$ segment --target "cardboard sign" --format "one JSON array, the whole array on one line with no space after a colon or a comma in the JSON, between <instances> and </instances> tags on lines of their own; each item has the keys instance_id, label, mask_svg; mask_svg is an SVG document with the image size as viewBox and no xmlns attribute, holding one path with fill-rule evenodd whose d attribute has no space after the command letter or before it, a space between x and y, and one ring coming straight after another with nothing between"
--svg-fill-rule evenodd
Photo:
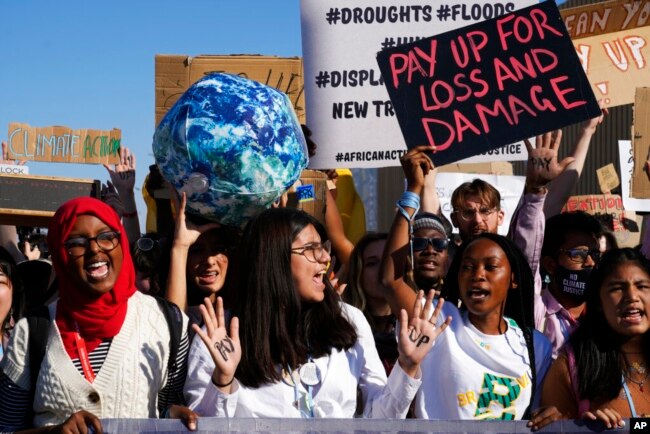
<instances>
[{"instance_id":1,"label":"cardboard sign","mask_svg":"<svg viewBox=\"0 0 650 434\"><path fill-rule=\"evenodd\" d=\"M302 61L299 57L285 58L272 56L250 55L204 55L192 57L185 55L156 55L155 62L155 125L157 126L162 118L184 92L193 84L207 74L219 72L223 72L237 75L266 84L287 94L301 123L305 123Z\"/></svg>"},{"instance_id":2,"label":"cardboard sign","mask_svg":"<svg viewBox=\"0 0 650 434\"><path fill-rule=\"evenodd\" d=\"M612 215L612 223L608 229L615 231L622 231L626 230L623 224L623 219L625 219L625 211L621 196L617 195L604 194L602 195L588 195L570 196L563 208L561 212L567 212L582 211L591 215ZM632 219L635 219L635 213L631 212Z\"/></svg>"},{"instance_id":3,"label":"cardboard sign","mask_svg":"<svg viewBox=\"0 0 650 434\"><path fill-rule=\"evenodd\" d=\"M582 65L592 85L593 90L598 99L602 99L605 106L611 107L634 102L635 87L650 86L650 67L647 61L650 48L650 0L616 0L562 10L562 17L571 35L574 39L574 44Z\"/></svg>"},{"instance_id":4,"label":"cardboard sign","mask_svg":"<svg viewBox=\"0 0 650 434\"><path fill-rule=\"evenodd\" d=\"M328 186L327 185L327 175L323 172L306 169L302 172L299 180L288 191L288 200L286 206L303 210L311 215L324 225L325 219Z\"/></svg>"},{"instance_id":5,"label":"cardboard sign","mask_svg":"<svg viewBox=\"0 0 650 434\"><path fill-rule=\"evenodd\" d=\"M451 204L451 197L454 190L461 184L465 182L470 182L474 179L478 178L490 183L500 192L501 198L501 208L505 212L503 224L498 228L498 232L503 235L507 234L511 218L515 210L524 189L525 177L521 176L506 176L483 174L443 172L436 175L436 187L440 201L441 210L445 216L451 221L450 215L453 210ZM455 227L453 232L459 232Z\"/></svg>"},{"instance_id":6,"label":"cardboard sign","mask_svg":"<svg viewBox=\"0 0 650 434\"><path fill-rule=\"evenodd\" d=\"M616 1L595 2L591 4L562 10L561 14L569 35L573 40L597 35L642 27L650 24L650 0L618 0Z\"/></svg>"},{"instance_id":7,"label":"cardboard sign","mask_svg":"<svg viewBox=\"0 0 650 434\"><path fill-rule=\"evenodd\" d=\"M648 175L644 170L645 163L650 157L649 153L650 147L650 88L637 88L636 93L634 111L633 139L632 143L633 151L633 169L630 187L630 195L635 198L644 199L650 199L650 182L648 179Z\"/></svg>"},{"instance_id":8,"label":"cardboard sign","mask_svg":"<svg viewBox=\"0 0 650 434\"><path fill-rule=\"evenodd\" d=\"M47 227L51 218L60 205L75 197L86 196L100 199L101 184L99 180L66 178L45 176L28 176L0 175L0 224L33 226L38 227Z\"/></svg>"},{"instance_id":9,"label":"cardboard sign","mask_svg":"<svg viewBox=\"0 0 650 434\"><path fill-rule=\"evenodd\" d=\"M642 211L650 211L650 199L639 199L631 197L630 192L630 187L634 165L634 159L631 141L627 140L618 140L620 164L621 186L621 194L625 210Z\"/></svg>"},{"instance_id":10,"label":"cardboard sign","mask_svg":"<svg viewBox=\"0 0 650 434\"><path fill-rule=\"evenodd\" d=\"M358 0L351 2L339 0L301 0L302 45L304 54L307 124L311 129L314 142L321 145L314 157L310 158L310 168L365 168L399 166L399 159L406 151L406 145L376 61L376 53L383 48L393 47L506 14L520 8L538 3L537 0L447 0L443 2L424 0ZM508 159L504 154L490 156L490 161Z\"/></svg>"},{"instance_id":11,"label":"cardboard sign","mask_svg":"<svg viewBox=\"0 0 650 434\"><path fill-rule=\"evenodd\" d=\"M602 193L608 193L620 185L620 181L613 163L611 163L596 170L600 188Z\"/></svg>"},{"instance_id":12,"label":"cardboard sign","mask_svg":"<svg viewBox=\"0 0 650 434\"><path fill-rule=\"evenodd\" d=\"M436 147L438 151L429 155L436 165L457 161L532 136L598 116L600 110L554 1L547 1L536 6L528 7L505 16L398 47L378 52L377 60L408 148L424 144Z\"/></svg>"},{"instance_id":13,"label":"cardboard sign","mask_svg":"<svg viewBox=\"0 0 650 434\"><path fill-rule=\"evenodd\" d=\"M9 123L7 144L9 159L67 163L112 164L119 164L119 152L121 141L121 132L118 128L109 131L90 129L83 129L73 130L65 126L33 127L23 123Z\"/></svg>"}]
</instances>

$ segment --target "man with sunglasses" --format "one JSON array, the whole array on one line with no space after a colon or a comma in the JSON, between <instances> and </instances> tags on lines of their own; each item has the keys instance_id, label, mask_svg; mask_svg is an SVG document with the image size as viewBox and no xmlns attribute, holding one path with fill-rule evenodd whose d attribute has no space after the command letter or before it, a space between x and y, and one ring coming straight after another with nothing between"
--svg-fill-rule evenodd
<instances>
[{"instance_id":1,"label":"man with sunglasses","mask_svg":"<svg viewBox=\"0 0 650 434\"><path fill-rule=\"evenodd\" d=\"M411 242L413 257L413 278L418 288L427 292L431 290L440 291L442 282L446 274L449 263L451 259L449 250L450 246L451 225L443 220L437 215L423 211L415 216L413 222L413 235Z\"/></svg>"},{"instance_id":2,"label":"man with sunglasses","mask_svg":"<svg viewBox=\"0 0 650 434\"><path fill-rule=\"evenodd\" d=\"M602 227L596 218L583 212L573 212L560 214L549 218L546 222L544 241L541 252L541 264L546 285L541 294L535 296L535 318L536 328L544 333L553 344L553 358L557 357L558 350L578 326L581 317L585 311L585 300L587 280L600 257L599 240L602 234Z\"/></svg>"}]
</instances>

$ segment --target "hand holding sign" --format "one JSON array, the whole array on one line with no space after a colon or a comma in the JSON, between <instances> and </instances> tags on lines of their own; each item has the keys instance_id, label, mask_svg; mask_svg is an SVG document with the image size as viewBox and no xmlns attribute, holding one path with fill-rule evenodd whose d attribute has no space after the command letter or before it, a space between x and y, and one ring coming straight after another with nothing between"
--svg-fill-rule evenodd
<instances>
[{"instance_id":1,"label":"hand holding sign","mask_svg":"<svg viewBox=\"0 0 650 434\"><path fill-rule=\"evenodd\" d=\"M526 179L526 191L529 193L540 193L545 189L547 184L561 174L572 161L576 160L572 157L567 157L558 163L557 159L559 146L561 141L562 134L561 130L556 130L537 136L534 148L528 139L524 140L529 154Z\"/></svg>"},{"instance_id":2,"label":"hand holding sign","mask_svg":"<svg viewBox=\"0 0 650 434\"><path fill-rule=\"evenodd\" d=\"M433 163L426 153L429 152L435 152L435 148L428 145L421 145L410 150L399 159L406 177L409 190L414 192L420 195L425 182L425 177L434 167Z\"/></svg>"}]
</instances>

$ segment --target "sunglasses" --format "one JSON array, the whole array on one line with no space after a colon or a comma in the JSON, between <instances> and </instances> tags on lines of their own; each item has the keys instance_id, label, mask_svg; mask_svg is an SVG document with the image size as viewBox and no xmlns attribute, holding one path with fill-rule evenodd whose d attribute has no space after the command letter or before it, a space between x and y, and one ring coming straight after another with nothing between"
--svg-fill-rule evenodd
<instances>
[{"instance_id":1,"label":"sunglasses","mask_svg":"<svg viewBox=\"0 0 650 434\"><path fill-rule=\"evenodd\" d=\"M140 237L136 242L136 246L138 250L143 252L147 252L153 249L156 245L161 246L161 241L146 237Z\"/></svg>"},{"instance_id":2,"label":"sunglasses","mask_svg":"<svg viewBox=\"0 0 650 434\"><path fill-rule=\"evenodd\" d=\"M586 261L588 256L591 256L592 260L596 263L600 260L601 252L597 249L587 249L574 248L570 249L559 249L559 252L566 254L569 259L573 262L584 264Z\"/></svg>"},{"instance_id":3,"label":"sunglasses","mask_svg":"<svg viewBox=\"0 0 650 434\"><path fill-rule=\"evenodd\" d=\"M417 237L412 238L412 247L414 251L421 251L426 249L429 244L433 247L432 248L438 251L443 251L447 249L449 245L449 239L445 238L433 238Z\"/></svg>"}]
</instances>

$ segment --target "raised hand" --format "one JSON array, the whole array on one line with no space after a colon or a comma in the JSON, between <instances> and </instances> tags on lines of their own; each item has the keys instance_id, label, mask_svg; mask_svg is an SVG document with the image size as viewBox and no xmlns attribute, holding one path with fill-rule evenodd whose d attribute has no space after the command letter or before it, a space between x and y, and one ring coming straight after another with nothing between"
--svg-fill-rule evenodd
<instances>
[{"instance_id":1,"label":"raised hand","mask_svg":"<svg viewBox=\"0 0 650 434\"><path fill-rule=\"evenodd\" d=\"M101 195L101 200L113 208L120 218L122 218L125 212L125 207L120 197L113 184L109 180L106 184L102 184Z\"/></svg>"},{"instance_id":2,"label":"raised hand","mask_svg":"<svg viewBox=\"0 0 650 434\"><path fill-rule=\"evenodd\" d=\"M558 163L558 151L561 141L562 134L561 130L556 130L537 136L534 148L528 139L524 140L528 153L528 159L526 179L526 183L527 189L531 192L536 192L545 187L551 181L563 173L567 166L576 159L573 157L567 157Z\"/></svg>"},{"instance_id":3,"label":"raised hand","mask_svg":"<svg viewBox=\"0 0 650 434\"><path fill-rule=\"evenodd\" d=\"M193 329L202 340L208 349L215 364L215 368L212 376L212 380L214 384L226 393L230 392L236 369L241 359L241 347L239 337L239 322L237 317L232 318L230 324L230 333L227 332L223 306L223 302L221 297L217 297L216 306L216 313L213 305L208 298L204 298L204 304L200 306L206 330L204 331L196 324L192 325Z\"/></svg>"},{"instance_id":4,"label":"raised hand","mask_svg":"<svg viewBox=\"0 0 650 434\"><path fill-rule=\"evenodd\" d=\"M400 332L398 344L399 356L398 360L401 367L407 375L414 377L417 373L419 365L431 348L434 342L438 337L447 327L451 321L451 317L446 318L445 322L440 327L436 326L436 322L439 315L444 304L444 299L440 298L434 311L429 319L429 314L433 308L434 291L429 291L426 300L423 306L424 296L424 292L420 290L414 306L412 315L410 321L404 308L400 310Z\"/></svg>"},{"instance_id":5,"label":"raised hand","mask_svg":"<svg viewBox=\"0 0 650 434\"><path fill-rule=\"evenodd\" d=\"M178 211L177 212L173 246L183 247L188 249L199 237L202 233L220 226L218 223L208 223L201 225L196 225L186 220L185 212L187 201L186 193L184 191L181 195L180 200L175 202L175 207ZM176 197L175 193L172 197Z\"/></svg>"},{"instance_id":6,"label":"raised hand","mask_svg":"<svg viewBox=\"0 0 650 434\"><path fill-rule=\"evenodd\" d=\"M119 153L120 161L111 168L111 166L107 164L103 164L109 174L112 183L121 195L134 190L136 175L136 156L126 147L120 147Z\"/></svg>"},{"instance_id":7,"label":"raised hand","mask_svg":"<svg viewBox=\"0 0 650 434\"><path fill-rule=\"evenodd\" d=\"M419 188L421 190L425 182L425 177L434 167L433 163L426 153L431 151L435 152L435 149L428 145L422 145L411 149L399 159L401 164L409 187Z\"/></svg>"},{"instance_id":8,"label":"raised hand","mask_svg":"<svg viewBox=\"0 0 650 434\"><path fill-rule=\"evenodd\" d=\"M0 164L16 165L20 165L21 166L26 164L26 160L9 160L8 153L8 146L7 144L4 140L1 144L1 150L2 154L0 157Z\"/></svg>"}]
</instances>

